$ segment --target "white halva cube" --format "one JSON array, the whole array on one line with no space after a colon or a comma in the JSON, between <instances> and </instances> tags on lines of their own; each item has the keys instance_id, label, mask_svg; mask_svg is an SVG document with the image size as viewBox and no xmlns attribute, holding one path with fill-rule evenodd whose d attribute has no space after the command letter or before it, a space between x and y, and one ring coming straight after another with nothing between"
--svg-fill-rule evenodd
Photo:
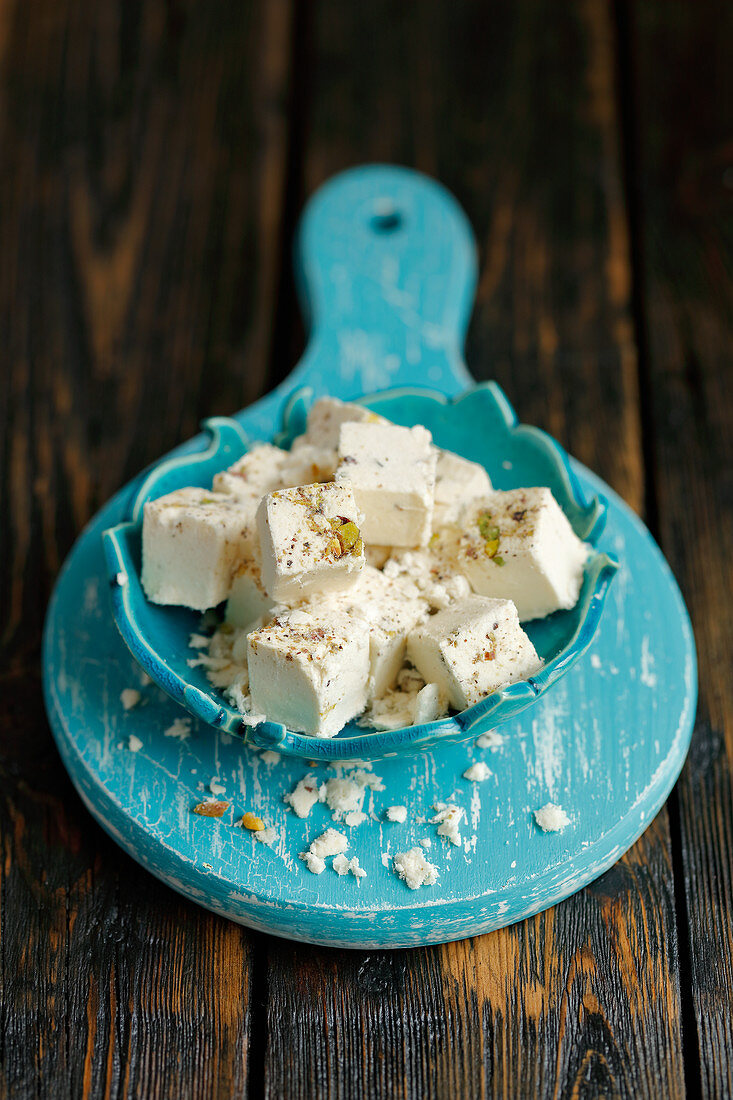
<instances>
[{"instance_id":1,"label":"white halva cube","mask_svg":"<svg viewBox=\"0 0 733 1100\"><path fill-rule=\"evenodd\" d=\"M431 445L431 433L422 426L406 428L387 423L363 423L347 422L341 425L338 447L340 462L335 475L337 484L351 484L358 505L364 516L363 535L367 543L407 547L425 546L430 539L435 482L436 451Z\"/></svg>"},{"instance_id":2,"label":"white halva cube","mask_svg":"<svg viewBox=\"0 0 733 1100\"><path fill-rule=\"evenodd\" d=\"M255 507L264 495L283 486L282 471L290 457L290 453L269 443L261 443L254 446L241 458L227 469L216 474L213 480L213 489L254 502Z\"/></svg>"},{"instance_id":3,"label":"white halva cube","mask_svg":"<svg viewBox=\"0 0 733 1100\"><path fill-rule=\"evenodd\" d=\"M438 450L437 457L434 501L433 530L455 520L462 506L474 499L485 495L491 491L492 485L489 476L483 466L465 459L455 453L445 450Z\"/></svg>"},{"instance_id":4,"label":"white halva cube","mask_svg":"<svg viewBox=\"0 0 733 1100\"><path fill-rule=\"evenodd\" d=\"M407 655L426 681L437 684L455 708L461 710L474 704L494 691L538 673L543 665L530 640L519 624L516 608L511 601L472 596L430 617L412 631L408 640Z\"/></svg>"},{"instance_id":5,"label":"white halva cube","mask_svg":"<svg viewBox=\"0 0 733 1100\"><path fill-rule=\"evenodd\" d=\"M248 518L238 498L190 486L145 504L143 524L142 582L147 598L156 604L181 605L197 610L204 610L216 606L227 597L235 571L247 554Z\"/></svg>"},{"instance_id":6,"label":"white halva cube","mask_svg":"<svg viewBox=\"0 0 733 1100\"><path fill-rule=\"evenodd\" d=\"M341 425L346 422L387 423L385 419L362 405L342 401L332 397L324 397L315 401L308 413L306 433L293 441L293 451L305 444L311 444L323 448L331 448L335 450L338 446Z\"/></svg>"},{"instance_id":7,"label":"white halva cube","mask_svg":"<svg viewBox=\"0 0 733 1100\"><path fill-rule=\"evenodd\" d=\"M269 720L283 724L292 730L324 737L334 737L348 720L361 713L366 703L366 688L369 671L369 644L366 632L354 630L353 622L345 616L330 615L319 618L300 611L294 611L277 618L265 627L248 635L248 660L250 693L254 710L267 715Z\"/></svg>"},{"instance_id":8,"label":"white halva cube","mask_svg":"<svg viewBox=\"0 0 733 1100\"><path fill-rule=\"evenodd\" d=\"M369 637L370 669L367 696L370 701L380 697L393 686L403 664L408 634L418 621L427 614L428 604L409 580L402 578L390 580L379 570L367 565L356 583L349 591L333 597L335 606L360 624L356 629L366 628Z\"/></svg>"},{"instance_id":9,"label":"white halva cube","mask_svg":"<svg viewBox=\"0 0 733 1100\"><path fill-rule=\"evenodd\" d=\"M267 593L264 587L259 566L255 561L247 560L239 567L233 578L225 610L225 620L241 630L249 630L262 619L266 619L273 612L274 602Z\"/></svg>"},{"instance_id":10,"label":"white halva cube","mask_svg":"<svg viewBox=\"0 0 733 1100\"><path fill-rule=\"evenodd\" d=\"M474 591L481 595L510 599L516 604L520 620L525 621L543 617L557 610L572 608L578 600L588 548L575 534L567 518L555 500L549 488L527 488L493 492L481 500L473 502L461 511L459 522L462 533L458 543L457 566L467 577Z\"/></svg>"},{"instance_id":11,"label":"white halva cube","mask_svg":"<svg viewBox=\"0 0 733 1100\"><path fill-rule=\"evenodd\" d=\"M331 483L276 490L261 500L257 515L263 584L268 594L276 601L288 604L299 602L316 593L323 594L353 585L364 567L364 549L360 530L361 518L350 487Z\"/></svg>"},{"instance_id":12,"label":"white halva cube","mask_svg":"<svg viewBox=\"0 0 733 1100\"><path fill-rule=\"evenodd\" d=\"M337 449L304 443L286 453L287 457L282 464L280 472L281 484L272 488L284 488L330 481L333 477L338 462Z\"/></svg>"}]
</instances>

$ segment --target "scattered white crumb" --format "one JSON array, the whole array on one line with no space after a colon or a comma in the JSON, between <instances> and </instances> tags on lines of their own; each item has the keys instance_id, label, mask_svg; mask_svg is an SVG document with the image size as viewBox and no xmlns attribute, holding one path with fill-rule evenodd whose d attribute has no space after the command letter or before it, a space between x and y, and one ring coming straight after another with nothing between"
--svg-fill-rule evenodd
<instances>
[{"instance_id":1,"label":"scattered white crumb","mask_svg":"<svg viewBox=\"0 0 733 1100\"><path fill-rule=\"evenodd\" d=\"M315 839L311 844L309 848L309 852L314 855L324 858L345 852L349 846L349 842L347 836L332 828L327 828L325 832Z\"/></svg>"},{"instance_id":2,"label":"scattered white crumb","mask_svg":"<svg viewBox=\"0 0 733 1100\"><path fill-rule=\"evenodd\" d=\"M282 755L272 750L266 750L261 754L261 758L264 763L268 765L274 765L279 763Z\"/></svg>"},{"instance_id":3,"label":"scattered white crumb","mask_svg":"<svg viewBox=\"0 0 733 1100\"><path fill-rule=\"evenodd\" d=\"M366 876L366 871L360 866L358 857L354 857L349 860L344 854L340 853L334 857L332 865L337 874L341 876L351 873L358 880Z\"/></svg>"},{"instance_id":4,"label":"scattered white crumb","mask_svg":"<svg viewBox=\"0 0 733 1100\"><path fill-rule=\"evenodd\" d=\"M418 843L425 849L430 849L432 846L432 839L429 837L426 837L419 839Z\"/></svg>"},{"instance_id":5,"label":"scattered white crumb","mask_svg":"<svg viewBox=\"0 0 733 1100\"><path fill-rule=\"evenodd\" d=\"M390 856L388 852L382 852L381 855L381 861L384 867L388 867L390 863Z\"/></svg>"},{"instance_id":6,"label":"scattered white crumb","mask_svg":"<svg viewBox=\"0 0 733 1100\"><path fill-rule=\"evenodd\" d=\"M403 805L395 805L387 808L386 815L387 820L398 823L405 823L407 816L407 807Z\"/></svg>"},{"instance_id":7,"label":"scattered white crumb","mask_svg":"<svg viewBox=\"0 0 733 1100\"><path fill-rule=\"evenodd\" d=\"M360 810L355 810L346 814L344 818L344 823L349 827L357 827L365 822L368 818L367 814Z\"/></svg>"},{"instance_id":8,"label":"scattered white crumb","mask_svg":"<svg viewBox=\"0 0 733 1100\"><path fill-rule=\"evenodd\" d=\"M516 868L517 862L515 859L510 865L510 866L512 869Z\"/></svg>"},{"instance_id":9,"label":"scattered white crumb","mask_svg":"<svg viewBox=\"0 0 733 1100\"><path fill-rule=\"evenodd\" d=\"M212 778L209 783L208 787L212 795L217 796L225 794L226 788L216 778Z\"/></svg>"},{"instance_id":10,"label":"scattered white crumb","mask_svg":"<svg viewBox=\"0 0 733 1100\"><path fill-rule=\"evenodd\" d=\"M365 787L350 778L342 777L332 777L321 788L319 795L319 800L326 803L336 821L345 813L361 811L365 794Z\"/></svg>"},{"instance_id":11,"label":"scattered white crumb","mask_svg":"<svg viewBox=\"0 0 733 1100\"><path fill-rule=\"evenodd\" d=\"M591 666L595 669L599 669L602 667L602 663L600 657L597 653L592 653L590 659Z\"/></svg>"},{"instance_id":12,"label":"scattered white crumb","mask_svg":"<svg viewBox=\"0 0 733 1100\"><path fill-rule=\"evenodd\" d=\"M284 802L289 804L294 813L300 818L306 818L319 797L319 786L315 775L309 774L299 781L293 791L284 795Z\"/></svg>"},{"instance_id":13,"label":"scattered white crumb","mask_svg":"<svg viewBox=\"0 0 733 1100\"><path fill-rule=\"evenodd\" d=\"M271 848L277 837L276 829L272 826L266 826L263 830L255 831L252 834L255 840Z\"/></svg>"},{"instance_id":14,"label":"scattered white crumb","mask_svg":"<svg viewBox=\"0 0 733 1100\"><path fill-rule=\"evenodd\" d=\"M136 753L140 751L143 746L143 742L137 736L133 734L128 739L127 746L130 752Z\"/></svg>"},{"instance_id":15,"label":"scattered white crumb","mask_svg":"<svg viewBox=\"0 0 733 1100\"><path fill-rule=\"evenodd\" d=\"M465 811L453 803L436 803L433 807L438 813L431 819L431 823L438 824L437 835L446 837L454 846L461 846L460 824L465 816Z\"/></svg>"},{"instance_id":16,"label":"scattered white crumb","mask_svg":"<svg viewBox=\"0 0 733 1100\"><path fill-rule=\"evenodd\" d=\"M550 802L534 812L534 816L537 824L544 832L552 832L561 831L570 823L570 819L564 810L559 806Z\"/></svg>"},{"instance_id":17,"label":"scattered white crumb","mask_svg":"<svg viewBox=\"0 0 733 1100\"><path fill-rule=\"evenodd\" d=\"M381 778L370 771L360 766L354 773L352 777L356 783L373 791L384 791L385 788Z\"/></svg>"},{"instance_id":18,"label":"scattered white crumb","mask_svg":"<svg viewBox=\"0 0 733 1100\"><path fill-rule=\"evenodd\" d=\"M125 711L129 710L136 706L141 701L141 694L137 689L129 688L124 688L120 695L120 701Z\"/></svg>"},{"instance_id":19,"label":"scattered white crumb","mask_svg":"<svg viewBox=\"0 0 733 1100\"><path fill-rule=\"evenodd\" d=\"M395 872L405 883L409 888L414 890L424 885L434 885L437 881L439 874L437 867L426 860L422 851L419 847L415 847L406 852L395 854L393 861L393 867Z\"/></svg>"},{"instance_id":20,"label":"scattered white crumb","mask_svg":"<svg viewBox=\"0 0 733 1100\"><path fill-rule=\"evenodd\" d=\"M191 735L191 720L188 718L176 718L172 724L164 732L164 737L174 738L183 742L189 739Z\"/></svg>"},{"instance_id":21,"label":"scattered white crumb","mask_svg":"<svg viewBox=\"0 0 733 1100\"><path fill-rule=\"evenodd\" d=\"M503 746L504 742L504 736L496 731L492 730L486 733L481 735L477 738L475 743L478 748L488 748L494 750Z\"/></svg>"},{"instance_id":22,"label":"scattered white crumb","mask_svg":"<svg viewBox=\"0 0 733 1100\"><path fill-rule=\"evenodd\" d=\"M152 682L151 678L148 674L141 670L140 673L140 683L142 687L149 686Z\"/></svg>"},{"instance_id":23,"label":"scattered white crumb","mask_svg":"<svg viewBox=\"0 0 733 1100\"><path fill-rule=\"evenodd\" d=\"M304 861L309 871L317 875L322 873L325 869L325 863L324 859L309 851L299 853L299 858Z\"/></svg>"},{"instance_id":24,"label":"scattered white crumb","mask_svg":"<svg viewBox=\"0 0 733 1100\"><path fill-rule=\"evenodd\" d=\"M192 633L189 638L189 648L202 649L208 648L211 640L208 636L197 633Z\"/></svg>"},{"instance_id":25,"label":"scattered white crumb","mask_svg":"<svg viewBox=\"0 0 733 1100\"><path fill-rule=\"evenodd\" d=\"M249 696L244 696L242 700L237 702L241 715L242 723L247 726L256 726L267 721L266 715L262 714L253 713L246 708L250 705L249 700Z\"/></svg>"},{"instance_id":26,"label":"scattered white crumb","mask_svg":"<svg viewBox=\"0 0 733 1100\"><path fill-rule=\"evenodd\" d=\"M484 761L477 761L464 771L463 776L466 779L475 782L483 782L493 774Z\"/></svg>"}]
</instances>

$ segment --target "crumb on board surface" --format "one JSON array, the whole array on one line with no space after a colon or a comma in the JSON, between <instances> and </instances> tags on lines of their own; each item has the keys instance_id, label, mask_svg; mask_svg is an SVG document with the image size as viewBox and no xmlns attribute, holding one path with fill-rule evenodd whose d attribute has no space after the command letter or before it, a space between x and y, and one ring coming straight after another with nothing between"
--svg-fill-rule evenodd
<instances>
[{"instance_id":1,"label":"crumb on board surface","mask_svg":"<svg viewBox=\"0 0 733 1100\"><path fill-rule=\"evenodd\" d=\"M562 807L552 802L549 802L540 808L534 811L535 820L540 829L546 832L557 832L563 830L570 822L570 818Z\"/></svg>"}]
</instances>

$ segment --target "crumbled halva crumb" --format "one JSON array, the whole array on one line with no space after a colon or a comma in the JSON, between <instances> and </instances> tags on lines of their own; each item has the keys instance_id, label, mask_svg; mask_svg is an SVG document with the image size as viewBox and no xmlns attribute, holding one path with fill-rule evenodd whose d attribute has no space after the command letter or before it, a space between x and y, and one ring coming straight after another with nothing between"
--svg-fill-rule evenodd
<instances>
[{"instance_id":1,"label":"crumbled halva crumb","mask_svg":"<svg viewBox=\"0 0 733 1100\"><path fill-rule=\"evenodd\" d=\"M309 850L312 854L325 858L345 852L349 846L348 838L343 834L332 828L329 828L311 843Z\"/></svg>"},{"instance_id":2,"label":"crumbled halva crumb","mask_svg":"<svg viewBox=\"0 0 733 1100\"><path fill-rule=\"evenodd\" d=\"M464 778L474 782L483 782L493 774L484 761L477 761L466 769L463 774Z\"/></svg>"},{"instance_id":3,"label":"crumbled halva crumb","mask_svg":"<svg viewBox=\"0 0 733 1100\"><path fill-rule=\"evenodd\" d=\"M475 743L477 747L483 749L487 748L493 750L497 749L503 746L504 742L504 736L495 730L491 730L481 735L477 738Z\"/></svg>"},{"instance_id":4,"label":"crumbled halva crumb","mask_svg":"<svg viewBox=\"0 0 733 1100\"><path fill-rule=\"evenodd\" d=\"M209 783L208 787L211 794L217 796L225 794L226 789L224 785L220 783L218 779L212 778Z\"/></svg>"},{"instance_id":5,"label":"crumbled halva crumb","mask_svg":"<svg viewBox=\"0 0 733 1100\"><path fill-rule=\"evenodd\" d=\"M298 818L306 818L319 797L319 785L315 775L309 774L299 781L293 791L284 795L284 802L289 805Z\"/></svg>"},{"instance_id":6,"label":"crumbled halva crumb","mask_svg":"<svg viewBox=\"0 0 733 1100\"><path fill-rule=\"evenodd\" d=\"M386 817L390 822L401 823L405 823L407 816L407 807L403 805L395 805L387 808L386 813Z\"/></svg>"},{"instance_id":7,"label":"crumbled halva crumb","mask_svg":"<svg viewBox=\"0 0 733 1100\"><path fill-rule=\"evenodd\" d=\"M129 688L124 688L120 695L120 701L125 711L127 711L137 706L141 699L141 694L137 689Z\"/></svg>"},{"instance_id":8,"label":"crumbled halva crumb","mask_svg":"<svg viewBox=\"0 0 733 1100\"><path fill-rule=\"evenodd\" d=\"M272 847L277 837L276 829L272 826L267 826L262 829L254 831L253 834L255 840L269 847Z\"/></svg>"},{"instance_id":9,"label":"crumbled halva crumb","mask_svg":"<svg viewBox=\"0 0 733 1100\"><path fill-rule=\"evenodd\" d=\"M325 869L325 860L321 857L309 851L300 852L298 858L305 862L307 867L310 872L317 875L322 873Z\"/></svg>"},{"instance_id":10,"label":"crumbled halva crumb","mask_svg":"<svg viewBox=\"0 0 733 1100\"><path fill-rule=\"evenodd\" d=\"M434 885L437 881L439 874L437 867L427 861L420 847L415 847L406 852L395 854L393 861L393 868L398 877L403 880L408 887L413 890L425 885Z\"/></svg>"},{"instance_id":11,"label":"crumbled halva crumb","mask_svg":"<svg viewBox=\"0 0 733 1100\"><path fill-rule=\"evenodd\" d=\"M453 803L436 803L433 808L437 811L436 816L430 819L433 824L438 824L437 835L446 837L454 846L461 846L460 825L465 816L465 810Z\"/></svg>"},{"instance_id":12,"label":"crumbled halva crumb","mask_svg":"<svg viewBox=\"0 0 733 1100\"><path fill-rule=\"evenodd\" d=\"M177 739L181 741L187 741L191 736L191 718L176 718L172 724L164 732L165 737Z\"/></svg>"},{"instance_id":13,"label":"crumbled halva crumb","mask_svg":"<svg viewBox=\"0 0 733 1100\"><path fill-rule=\"evenodd\" d=\"M564 810L559 805L549 802L533 813L537 824L544 832L552 832L561 831L570 823L570 819Z\"/></svg>"},{"instance_id":14,"label":"crumbled halva crumb","mask_svg":"<svg viewBox=\"0 0 733 1100\"><path fill-rule=\"evenodd\" d=\"M127 746L129 751L133 753L139 752L143 747L143 743L140 738L133 734L128 739Z\"/></svg>"},{"instance_id":15,"label":"crumbled halva crumb","mask_svg":"<svg viewBox=\"0 0 733 1100\"><path fill-rule=\"evenodd\" d=\"M366 871L360 866L358 857L354 857L349 860L344 854L340 853L334 857L332 865L333 868L339 876L346 875L350 873L359 880L363 877L366 877Z\"/></svg>"}]
</instances>

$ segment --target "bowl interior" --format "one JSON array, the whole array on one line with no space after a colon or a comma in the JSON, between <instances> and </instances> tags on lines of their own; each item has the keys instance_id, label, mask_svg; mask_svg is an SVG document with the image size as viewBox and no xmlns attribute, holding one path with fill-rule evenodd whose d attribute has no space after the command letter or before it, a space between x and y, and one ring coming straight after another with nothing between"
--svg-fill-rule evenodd
<instances>
[{"instance_id":1,"label":"bowl interior","mask_svg":"<svg viewBox=\"0 0 733 1100\"><path fill-rule=\"evenodd\" d=\"M199 630L201 615L188 609L156 606L145 599L140 582L142 509L144 502L186 485L210 486L214 472L229 465L246 451L248 442L237 420L218 419L208 423L209 445L193 453L175 452L144 475L131 503L130 520L104 533L115 619L133 655L160 686L200 718L220 728L284 752L316 758L382 755L421 749L442 740L462 740L511 717L530 704L566 672L588 646L599 621L605 595L617 565L607 555L594 551L587 562L581 595L576 607L524 626L545 663L540 675L500 691L460 714L429 724L381 734L350 722L335 739L325 740L289 731L274 722L242 729L241 716L207 680L203 670L187 663L195 654L188 646L190 634ZM454 401L429 391L403 390L386 391L364 399L364 404L403 425L421 423L430 429L436 444L483 464L496 488L549 486L579 537L594 544L605 519L605 505L596 498L586 502L561 447L541 430L519 425L500 388L490 384L479 386ZM272 435L286 447L303 427L309 392L298 392L287 405L281 431Z\"/></svg>"}]
</instances>

